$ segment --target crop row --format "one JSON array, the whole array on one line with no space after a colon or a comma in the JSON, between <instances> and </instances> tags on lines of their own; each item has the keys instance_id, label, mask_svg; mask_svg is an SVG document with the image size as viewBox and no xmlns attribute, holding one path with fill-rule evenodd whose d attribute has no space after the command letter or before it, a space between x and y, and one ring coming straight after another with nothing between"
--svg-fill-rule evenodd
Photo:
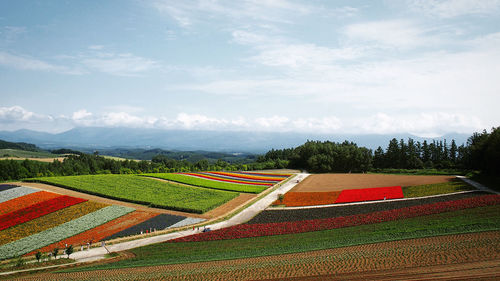
<instances>
[{"instance_id":1,"label":"crop row","mask_svg":"<svg viewBox=\"0 0 500 281\"><path fill-rule=\"evenodd\" d=\"M46 215L30 221L11 227L0 232L0 245L6 244L14 241L52 228L98 210L107 206L107 205L91 201L87 201Z\"/></svg>"},{"instance_id":2,"label":"crop row","mask_svg":"<svg viewBox=\"0 0 500 281\"><path fill-rule=\"evenodd\" d=\"M221 181L217 181L209 179L197 177L192 176L184 174L164 173L155 173L153 174L142 174L145 176L157 178L180 183L199 187L213 189L221 190L238 192L255 193L259 193L266 189L266 186L262 186L243 184L239 184Z\"/></svg>"},{"instance_id":3,"label":"crop row","mask_svg":"<svg viewBox=\"0 0 500 281\"><path fill-rule=\"evenodd\" d=\"M258 181L271 182L279 182L287 178L287 176L283 176L279 177L275 176L253 175L239 173L219 172L216 171L212 172L206 172L207 174L225 176L232 178Z\"/></svg>"},{"instance_id":4,"label":"crop row","mask_svg":"<svg viewBox=\"0 0 500 281\"><path fill-rule=\"evenodd\" d=\"M32 181L38 181L105 197L120 200L173 210L202 213L212 209L238 196L238 193L233 193L196 187L181 186L148 178L131 175L86 175L84 176L50 177L33 179Z\"/></svg>"},{"instance_id":5,"label":"crop row","mask_svg":"<svg viewBox=\"0 0 500 281\"><path fill-rule=\"evenodd\" d=\"M346 216L360 214L364 214L381 211L396 209L435 203L441 202L458 200L468 198L489 194L489 193L478 191L459 194L452 194L433 197L404 200L393 200L373 202L366 204L358 204L333 206L318 208L292 209L275 209L271 208L261 212L247 223L251 224L258 223L282 222L321 219Z\"/></svg>"},{"instance_id":6,"label":"crop row","mask_svg":"<svg viewBox=\"0 0 500 281\"><path fill-rule=\"evenodd\" d=\"M132 208L121 206L109 206L63 224L55 227L32 235L1 246L0 247L0 259L10 258L22 255L51 244L96 227L133 211L135 210Z\"/></svg>"},{"instance_id":7,"label":"crop row","mask_svg":"<svg viewBox=\"0 0 500 281\"><path fill-rule=\"evenodd\" d=\"M106 240L110 240L116 238L140 234L141 232L145 233L153 230L162 230L186 218L182 216L171 215L167 214L160 214L142 222L134 225L108 236L103 239Z\"/></svg>"},{"instance_id":8,"label":"crop row","mask_svg":"<svg viewBox=\"0 0 500 281\"><path fill-rule=\"evenodd\" d=\"M204 173L200 172L201 173L182 173L180 174L196 177L212 180L232 183L239 184L255 185L264 186L269 186L273 185L272 183L259 181L254 181L239 179L232 179L225 176L216 175L212 175L208 173Z\"/></svg>"},{"instance_id":9,"label":"crop row","mask_svg":"<svg viewBox=\"0 0 500 281\"><path fill-rule=\"evenodd\" d=\"M0 192L0 203L20 197L31 193L37 192L41 191L40 190L19 186L21 187L16 187L5 190Z\"/></svg>"},{"instance_id":10,"label":"crop row","mask_svg":"<svg viewBox=\"0 0 500 281\"><path fill-rule=\"evenodd\" d=\"M42 191L33 193L20 197L6 201L0 204L0 215L16 211L41 202L54 198L61 196L61 195L51 192Z\"/></svg>"},{"instance_id":11,"label":"crop row","mask_svg":"<svg viewBox=\"0 0 500 281\"><path fill-rule=\"evenodd\" d=\"M284 198L280 201L279 199L272 204L276 205L284 205L288 207L306 206L319 205L323 205L334 204L342 191L332 191L330 192L288 192L284 194Z\"/></svg>"},{"instance_id":12,"label":"crop row","mask_svg":"<svg viewBox=\"0 0 500 281\"><path fill-rule=\"evenodd\" d=\"M0 184L0 192L3 191L17 187L18 187L18 185L6 184Z\"/></svg>"},{"instance_id":13,"label":"crop row","mask_svg":"<svg viewBox=\"0 0 500 281\"><path fill-rule=\"evenodd\" d=\"M88 200L64 195L65 196L58 197L41 202L16 211L2 215L0 217L0 230L3 230L12 226L26 222L45 215L64 208L83 202Z\"/></svg>"},{"instance_id":14,"label":"crop row","mask_svg":"<svg viewBox=\"0 0 500 281\"><path fill-rule=\"evenodd\" d=\"M133 225L140 223L153 217L157 215L156 213L147 212L141 211L135 211L101 225L94 228L81 233L58 242L52 244L39 249L39 251L44 252L50 251L55 247L61 248L65 245L84 245L90 242L96 242L104 240L105 237L112 235L121 231Z\"/></svg>"},{"instance_id":15,"label":"crop row","mask_svg":"<svg viewBox=\"0 0 500 281\"><path fill-rule=\"evenodd\" d=\"M219 260L225 260L286 254L320 250L382 242L464 233L491 231L497 244L500 232L500 205L460 210L425 216L381 223L294 234L254 237L240 239L179 243L161 243L129 250L136 256L132 259L124 260L113 263L97 265L84 270L91 270L148 266L167 264L182 264L176 266L181 269L185 268L184 263L190 263ZM415 240L407 242L414 246ZM467 237L458 240L468 241ZM437 245L446 244L447 238L444 243L438 243ZM75 268L74 272L83 270ZM232 260L228 263L233 265ZM498 245L490 243L488 245Z\"/></svg>"},{"instance_id":16,"label":"crop row","mask_svg":"<svg viewBox=\"0 0 500 281\"><path fill-rule=\"evenodd\" d=\"M335 203L343 203L358 202L379 200L403 198L403 194L401 186L394 186L390 187L365 188L361 189L350 189L342 190Z\"/></svg>"},{"instance_id":17,"label":"crop row","mask_svg":"<svg viewBox=\"0 0 500 281\"><path fill-rule=\"evenodd\" d=\"M454 201L443 202L378 212L333 218L290 222L259 224L243 224L218 230L198 234L175 239L174 241L181 242L208 241L215 240L234 239L263 236L299 233L331 229L384 222L407 218L422 216L470 208L500 204L500 195L485 195L472 198L463 199Z\"/></svg>"}]
</instances>

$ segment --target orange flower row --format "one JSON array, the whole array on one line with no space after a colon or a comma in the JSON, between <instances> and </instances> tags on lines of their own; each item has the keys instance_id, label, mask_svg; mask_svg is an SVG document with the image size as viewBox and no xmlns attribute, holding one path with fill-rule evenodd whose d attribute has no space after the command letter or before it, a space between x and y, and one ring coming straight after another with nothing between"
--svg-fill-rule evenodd
<instances>
[{"instance_id":1,"label":"orange flower row","mask_svg":"<svg viewBox=\"0 0 500 281\"><path fill-rule=\"evenodd\" d=\"M288 207L305 206L334 204L342 191L333 191L331 192L289 192L285 194L283 200L278 200L273 203L273 205L285 205Z\"/></svg>"},{"instance_id":2,"label":"orange flower row","mask_svg":"<svg viewBox=\"0 0 500 281\"><path fill-rule=\"evenodd\" d=\"M19 197L0 203L0 215L9 213L28 207L35 204L55 198L62 195L54 193L51 192L41 191L39 192L31 193L27 195Z\"/></svg>"}]
</instances>

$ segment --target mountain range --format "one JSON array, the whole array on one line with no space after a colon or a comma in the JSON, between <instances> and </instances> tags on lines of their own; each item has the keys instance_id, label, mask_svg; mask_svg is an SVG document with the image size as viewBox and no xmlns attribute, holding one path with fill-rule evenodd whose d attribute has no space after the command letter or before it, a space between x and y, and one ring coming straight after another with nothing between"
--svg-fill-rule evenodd
<instances>
[{"instance_id":1,"label":"mountain range","mask_svg":"<svg viewBox=\"0 0 500 281\"><path fill-rule=\"evenodd\" d=\"M434 138L424 138L408 134L386 135L380 134L356 135L312 134L288 132L257 132L235 131L208 131L186 130L170 130L135 128L80 127L56 134L23 129L15 131L0 131L0 139L13 142L23 142L32 143L44 149L69 148L102 149L122 147L123 148L158 148L172 150L189 151L200 150L222 152L238 152L263 153L271 149L278 149L296 147L309 140L342 142L346 140L354 142L359 146L375 149L379 146L385 149L392 138L405 139L411 138L417 141L432 141ZM470 135L457 133L445 135L435 139L440 140L447 139L449 144L453 138L458 145L465 143Z\"/></svg>"}]
</instances>

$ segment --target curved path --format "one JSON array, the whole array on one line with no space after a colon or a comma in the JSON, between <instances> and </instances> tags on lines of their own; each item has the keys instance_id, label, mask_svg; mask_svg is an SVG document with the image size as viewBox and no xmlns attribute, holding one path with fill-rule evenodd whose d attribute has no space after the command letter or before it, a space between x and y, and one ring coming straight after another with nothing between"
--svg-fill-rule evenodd
<instances>
[{"instance_id":1,"label":"curved path","mask_svg":"<svg viewBox=\"0 0 500 281\"><path fill-rule=\"evenodd\" d=\"M181 231L130 241L115 244L104 247L93 248L89 250L76 252L70 256L78 262L91 261L98 259L111 252L116 252L167 241L173 239L198 233L202 231L200 230L189 229ZM290 190L297 184L296 180L302 180L310 175L308 174L301 173L296 175L287 182L265 196L250 206L228 220L205 226L213 230L227 227L243 223L249 220L273 203L278 198L278 194L283 194Z\"/></svg>"}]
</instances>

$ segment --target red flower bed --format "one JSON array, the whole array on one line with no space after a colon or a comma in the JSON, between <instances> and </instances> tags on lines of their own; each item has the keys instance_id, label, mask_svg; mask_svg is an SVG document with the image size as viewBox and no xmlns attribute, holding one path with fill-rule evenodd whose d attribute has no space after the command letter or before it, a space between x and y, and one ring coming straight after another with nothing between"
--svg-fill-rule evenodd
<instances>
[{"instance_id":1,"label":"red flower bed","mask_svg":"<svg viewBox=\"0 0 500 281\"><path fill-rule=\"evenodd\" d=\"M273 203L275 205L286 205L287 207L306 206L323 205L334 204L338 197L341 192L339 191L334 191L332 192L289 192L285 194L282 201L278 200Z\"/></svg>"},{"instance_id":2,"label":"red flower bed","mask_svg":"<svg viewBox=\"0 0 500 281\"><path fill-rule=\"evenodd\" d=\"M178 238L169 242L189 242L219 240L232 239L298 233L324 230L390 221L440 213L470 208L500 204L500 195L485 195L476 197L452 201L442 202L397 209L384 211L333 218L310 220L290 222L257 224L244 224L189 236Z\"/></svg>"},{"instance_id":3,"label":"red flower bed","mask_svg":"<svg viewBox=\"0 0 500 281\"><path fill-rule=\"evenodd\" d=\"M356 202L369 201L389 199L394 199L403 198L403 194L401 186L393 186L391 187L365 188L363 189L347 189L342 191L337 199L335 203L347 203Z\"/></svg>"},{"instance_id":4,"label":"red flower bed","mask_svg":"<svg viewBox=\"0 0 500 281\"><path fill-rule=\"evenodd\" d=\"M271 186L274 184L270 183L259 183L244 181L235 180L227 179L219 177L206 175L202 174L194 173L180 173L183 174L197 177L204 178L212 180L219 181L229 182L242 184L255 185Z\"/></svg>"},{"instance_id":5,"label":"red flower bed","mask_svg":"<svg viewBox=\"0 0 500 281\"><path fill-rule=\"evenodd\" d=\"M26 222L45 215L64 208L83 202L88 201L84 199L67 196L61 196L42 202L38 203L22 209L2 215L0 217L0 230L3 230L12 226Z\"/></svg>"},{"instance_id":6,"label":"red flower bed","mask_svg":"<svg viewBox=\"0 0 500 281\"><path fill-rule=\"evenodd\" d=\"M268 177L257 175L248 175L236 173L216 172L206 172L209 174L220 175L233 177L238 178L256 180L273 181L277 182L282 181L282 180L287 177L282 178L272 177Z\"/></svg>"},{"instance_id":7,"label":"red flower bed","mask_svg":"<svg viewBox=\"0 0 500 281\"><path fill-rule=\"evenodd\" d=\"M16 211L41 202L61 196L62 195L54 193L43 191L32 193L27 195L20 197L15 198L2 203L0 203L0 215L1 215Z\"/></svg>"}]
</instances>

